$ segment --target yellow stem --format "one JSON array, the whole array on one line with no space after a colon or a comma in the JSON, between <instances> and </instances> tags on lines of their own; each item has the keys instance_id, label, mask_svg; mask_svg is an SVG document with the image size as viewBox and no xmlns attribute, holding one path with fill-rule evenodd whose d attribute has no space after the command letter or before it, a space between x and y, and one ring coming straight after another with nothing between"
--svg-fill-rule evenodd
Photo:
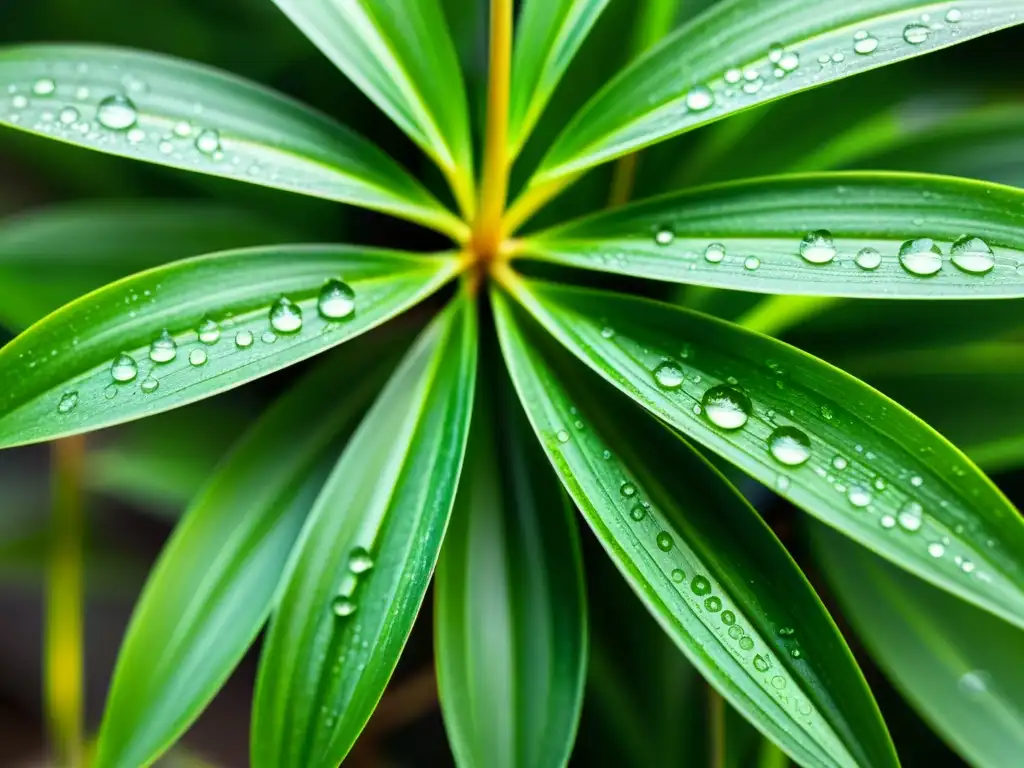
<instances>
[{"instance_id":1,"label":"yellow stem","mask_svg":"<svg viewBox=\"0 0 1024 768\"><path fill-rule=\"evenodd\" d=\"M720 694L712 687L708 685L709 747L709 762L710 768L724 768L725 764L725 703Z\"/></svg>"},{"instance_id":2,"label":"yellow stem","mask_svg":"<svg viewBox=\"0 0 1024 768\"><path fill-rule=\"evenodd\" d=\"M48 583L46 615L45 685L47 716L58 765L64 768L78 768L83 765L83 569L84 509L83 484L85 449L85 438L81 435L57 441L53 447L53 495L52 547Z\"/></svg>"},{"instance_id":3,"label":"yellow stem","mask_svg":"<svg viewBox=\"0 0 1024 768\"><path fill-rule=\"evenodd\" d=\"M501 239L502 219L507 199L510 155L508 142L513 14L513 0L490 0L490 55L486 129L482 188L474 238L477 251L487 258L497 252Z\"/></svg>"},{"instance_id":4,"label":"yellow stem","mask_svg":"<svg viewBox=\"0 0 1024 768\"><path fill-rule=\"evenodd\" d=\"M632 153L620 159L615 166L611 190L609 198L608 207L613 208L621 207L627 203L632 195L635 181L639 157L638 153Z\"/></svg>"},{"instance_id":5,"label":"yellow stem","mask_svg":"<svg viewBox=\"0 0 1024 768\"><path fill-rule=\"evenodd\" d=\"M579 172L558 177L552 181L529 187L515 200L506 213L502 229L504 236L512 235L527 221L548 202L559 194L583 173Z\"/></svg>"}]
</instances>

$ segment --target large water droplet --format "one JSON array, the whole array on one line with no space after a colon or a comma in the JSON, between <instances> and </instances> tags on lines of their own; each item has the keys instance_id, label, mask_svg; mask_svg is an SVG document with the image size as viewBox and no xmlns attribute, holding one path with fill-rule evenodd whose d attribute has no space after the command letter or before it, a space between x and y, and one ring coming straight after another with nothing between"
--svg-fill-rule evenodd
<instances>
[{"instance_id":1,"label":"large water droplet","mask_svg":"<svg viewBox=\"0 0 1024 768\"><path fill-rule=\"evenodd\" d=\"M659 229L655 234L655 242L660 246L668 246L674 241L675 237L674 233L670 228L665 227Z\"/></svg>"},{"instance_id":2,"label":"large water droplet","mask_svg":"<svg viewBox=\"0 0 1024 768\"><path fill-rule=\"evenodd\" d=\"M945 548L943 544L939 542L933 542L928 545L927 550L930 555L935 558L941 558L945 553Z\"/></svg>"},{"instance_id":3,"label":"large water droplet","mask_svg":"<svg viewBox=\"0 0 1024 768\"><path fill-rule=\"evenodd\" d=\"M122 352L114 361L111 368L111 373L112 377L116 382L125 383L133 381L138 376L138 367L135 360L128 354Z\"/></svg>"},{"instance_id":4,"label":"large water droplet","mask_svg":"<svg viewBox=\"0 0 1024 768\"><path fill-rule=\"evenodd\" d=\"M685 103L688 109L699 112L706 110L714 104L714 95L710 89L702 85L698 85L691 90L685 98Z\"/></svg>"},{"instance_id":5,"label":"large water droplet","mask_svg":"<svg viewBox=\"0 0 1024 768\"><path fill-rule=\"evenodd\" d=\"M566 429L562 429L557 431L555 436L559 443L563 444L568 443L571 438L570 434Z\"/></svg>"},{"instance_id":6,"label":"large water droplet","mask_svg":"<svg viewBox=\"0 0 1024 768\"><path fill-rule=\"evenodd\" d=\"M141 383L140 387L143 392L147 394L155 392L159 387L159 382L156 378L149 376Z\"/></svg>"},{"instance_id":7,"label":"large water droplet","mask_svg":"<svg viewBox=\"0 0 1024 768\"><path fill-rule=\"evenodd\" d=\"M67 106L62 109L59 114L58 117L61 123L65 125L71 125L78 121L80 114L76 108L72 106Z\"/></svg>"},{"instance_id":8,"label":"large water droplet","mask_svg":"<svg viewBox=\"0 0 1024 768\"><path fill-rule=\"evenodd\" d=\"M662 551L669 551L673 548L674 544L672 537L668 532L663 531L658 534L656 538L658 546Z\"/></svg>"},{"instance_id":9,"label":"large water droplet","mask_svg":"<svg viewBox=\"0 0 1024 768\"><path fill-rule=\"evenodd\" d=\"M745 259L744 264L745 269L750 271L754 271L759 268L761 263L759 258L755 256L750 256Z\"/></svg>"},{"instance_id":10,"label":"large water droplet","mask_svg":"<svg viewBox=\"0 0 1024 768\"><path fill-rule=\"evenodd\" d=\"M194 367L198 367L206 364L208 360L208 354L205 349L197 348L191 351L189 355L189 363Z\"/></svg>"},{"instance_id":11,"label":"large water droplet","mask_svg":"<svg viewBox=\"0 0 1024 768\"><path fill-rule=\"evenodd\" d=\"M739 639L738 643L741 649L746 650L752 650L754 646L754 640L748 636L744 636Z\"/></svg>"},{"instance_id":12,"label":"large water droplet","mask_svg":"<svg viewBox=\"0 0 1024 768\"><path fill-rule=\"evenodd\" d=\"M620 492L624 497L629 498L635 496L637 492L636 486L629 482L624 482L620 488Z\"/></svg>"},{"instance_id":13,"label":"large water droplet","mask_svg":"<svg viewBox=\"0 0 1024 768\"><path fill-rule=\"evenodd\" d=\"M930 28L924 24L916 23L911 23L904 28L903 37L906 42L913 45L919 45L927 41L930 36L931 32Z\"/></svg>"},{"instance_id":14,"label":"large water droplet","mask_svg":"<svg viewBox=\"0 0 1024 768\"><path fill-rule=\"evenodd\" d=\"M337 279L330 279L322 288L319 295L317 307L320 315L329 320L339 320L351 317L355 310L355 293L349 285Z\"/></svg>"},{"instance_id":15,"label":"large water droplet","mask_svg":"<svg viewBox=\"0 0 1024 768\"><path fill-rule=\"evenodd\" d=\"M992 249L985 241L980 238L965 235L957 240L952 247L950 253L953 264L963 271L972 274L985 274L992 270L996 264Z\"/></svg>"},{"instance_id":16,"label":"large water droplet","mask_svg":"<svg viewBox=\"0 0 1024 768\"><path fill-rule=\"evenodd\" d=\"M848 500L853 507L860 508L864 508L870 505L872 501L872 496L868 490L860 486L855 485L850 488L848 492Z\"/></svg>"},{"instance_id":17,"label":"large water droplet","mask_svg":"<svg viewBox=\"0 0 1024 768\"><path fill-rule=\"evenodd\" d=\"M302 313L301 308L286 297L282 297L274 303L270 311L270 324L277 333L291 334L300 331L302 326Z\"/></svg>"},{"instance_id":18,"label":"large water droplet","mask_svg":"<svg viewBox=\"0 0 1024 768\"><path fill-rule=\"evenodd\" d=\"M175 360L177 353L177 344L166 329L164 330L159 338L153 341L150 348L149 355L150 360L158 364L165 364Z\"/></svg>"},{"instance_id":19,"label":"large water droplet","mask_svg":"<svg viewBox=\"0 0 1024 768\"><path fill-rule=\"evenodd\" d=\"M356 603L346 596L336 596L331 603L331 608L334 614L339 617L346 617L350 616L356 612Z\"/></svg>"},{"instance_id":20,"label":"large water droplet","mask_svg":"<svg viewBox=\"0 0 1024 768\"><path fill-rule=\"evenodd\" d=\"M798 466L803 464L809 459L811 451L811 445L809 437L800 429L790 426L783 426L775 429L768 438L768 444L771 455L779 462L788 466Z\"/></svg>"},{"instance_id":21,"label":"large water droplet","mask_svg":"<svg viewBox=\"0 0 1024 768\"><path fill-rule=\"evenodd\" d=\"M691 590L695 595L702 596L708 595L712 590L710 582L705 576L697 575L691 581Z\"/></svg>"},{"instance_id":22,"label":"large water droplet","mask_svg":"<svg viewBox=\"0 0 1024 768\"><path fill-rule=\"evenodd\" d=\"M899 523L902 528L909 532L916 532L922 527L923 521L923 508L917 501L908 501L899 511L897 517Z\"/></svg>"},{"instance_id":23,"label":"large water droplet","mask_svg":"<svg viewBox=\"0 0 1024 768\"><path fill-rule=\"evenodd\" d=\"M253 345L254 341L254 336L249 330L239 330L235 337L235 345L240 349L247 349Z\"/></svg>"},{"instance_id":24,"label":"large water droplet","mask_svg":"<svg viewBox=\"0 0 1024 768\"><path fill-rule=\"evenodd\" d=\"M647 511L643 504L638 502L630 509L630 515L633 520L638 522L642 520L646 517Z\"/></svg>"},{"instance_id":25,"label":"large water droplet","mask_svg":"<svg viewBox=\"0 0 1024 768\"><path fill-rule=\"evenodd\" d=\"M216 344L219 340L221 336L221 330L219 324L210 318L204 318L201 322L198 329L198 336L200 341L205 344L210 345Z\"/></svg>"},{"instance_id":26,"label":"large water droplet","mask_svg":"<svg viewBox=\"0 0 1024 768\"><path fill-rule=\"evenodd\" d=\"M66 414L71 412L77 407L79 400L79 395L77 391L68 391L60 398L57 409L60 414Z\"/></svg>"},{"instance_id":27,"label":"large water droplet","mask_svg":"<svg viewBox=\"0 0 1024 768\"><path fill-rule=\"evenodd\" d=\"M711 243L705 250L704 257L707 262L716 264L722 262L726 255L726 249L724 245L720 243Z\"/></svg>"},{"instance_id":28,"label":"large water droplet","mask_svg":"<svg viewBox=\"0 0 1024 768\"><path fill-rule=\"evenodd\" d=\"M946 15L945 19L947 23L955 24L961 21L963 16L962 11L954 8L949 10Z\"/></svg>"},{"instance_id":29,"label":"large water droplet","mask_svg":"<svg viewBox=\"0 0 1024 768\"><path fill-rule=\"evenodd\" d=\"M831 233L826 230L817 230L807 234L803 239L800 245L800 254L808 263L817 264L825 264L833 261L836 255L836 250Z\"/></svg>"},{"instance_id":30,"label":"large water droplet","mask_svg":"<svg viewBox=\"0 0 1024 768\"><path fill-rule=\"evenodd\" d=\"M747 423L752 409L752 405L748 397L737 389L724 385L719 385L706 391L702 399L704 413L711 422L722 429L733 430L741 428Z\"/></svg>"},{"instance_id":31,"label":"large water droplet","mask_svg":"<svg viewBox=\"0 0 1024 768\"><path fill-rule=\"evenodd\" d=\"M122 131L127 130L134 126L138 119L138 112L132 101L124 96L116 95L105 98L100 102L97 114L97 119L101 125L111 130Z\"/></svg>"},{"instance_id":32,"label":"large water droplet","mask_svg":"<svg viewBox=\"0 0 1024 768\"><path fill-rule=\"evenodd\" d=\"M362 547L355 547L350 551L348 567L353 574L362 574L372 569L374 563L372 558L368 551Z\"/></svg>"},{"instance_id":33,"label":"large water droplet","mask_svg":"<svg viewBox=\"0 0 1024 768\"><path fill-rule=\"evenodd\" d=\"M704 602L704 608L710 612L716 613L722 610L722 602L720 598L716 596L710 596Z\"/></svg>"},{"instance_id":34,"label":"large water droplet","mask_svg":"<svg viewBox=\"0 0 1024 768\"><path fill-rule=\"evenodd\" d=\"M876 249L871 247L867 247L860 250L855 257L855 264L862 269L867 270L875 270L880 266L882 259L882 254Z\"/></svg>"},{"instance_id":35,"label":"large water droplet","mask_svg":"<svg viewBox=\"0 0 1024 768\"><path fill-rule=\"evenodd\" d=\"M753 664L756 670L763 673L768 671L771 666L770 662L759 654L756 654L753 660Z\"/></svg>"},{"instance_id":36,"label":"large water droplet","mask_svg":"<svg viewBox=\"0 0 1024 768\"><path fill-rule=\"evenodd\" d=\"M857 54L864 55L868 55L874 52L877 48L879 43L877 39L864 30L857 32L854 36L854 50Z\"/></svg>"},{"instance_id":37,"label":"large water droplet","mask_svg":"<svg viewBox=\"0 0 1024 768\"><path fill-rule=\"evenodd\" d=\"M901 265L909 272L917 276L930 276L939 272L942 267L942 252L939 246L930 238L922 238L906 241L900 248L899 257Z\"/></svg>"},{"instance_id":38,"label":"large water droplet","mask_svg":"<svg viewBox=\"0 0 1024 768\"><path fill-rule=\"evenodd\" d=\"M676 365L669 361L664 361L654 370L654 378L659 386L666 389L677 389L682 385L685 379L683 371Z\"/></svg>"},{"instance_id":39,"label":"large water droplet","mask_svg":"<svg viewBox=\"0 0 1024 768\"><path fill-rule=\"evenodd\" d=\"M722 612L720 617L723 624L730 626L734 625L736 621L736 615L731 611L727 610Z\"/></svg>"},{"instance_id":40,"label":"large water droplet","mask_svg":"<svg viewBox=\"0 0 1024 768\"><path fill-rule=\"evenodd\" d=\"M56 89L56 82L51 78L45 77L36 80L32 87L33 94L40 96L48 96L53 94Z\"/></svg>"},{"instance_id":41,"label":"large water droplet","mask_svg":"<svg viewBox=\"0 0 1024 768\"><path fill-rule=\"evenodd\" d=\"M897 523L896 518L889 514L884 514L880 519L880 523L883 528L887 529L891 529L895 527Z\"/></svg>"},{"instance_id":42,"label":"large water droplet","mask_svg":"<svg viewBox=\"0 0 1024 768\"><path fill-rule=\"evenodd\" d=\"M799 66L800 61L799 54L794 51L784 51L779 58L777 62L779 68L783 70L783 72L788 73L795 71Z\"/></svg>"},{"instance_id":43,"label":"large water droplet","mask_svg":"<svg viewBox=\"0 0 1024 768\"><path fill-rule=\"evenodd\" d=\"M196 137L195 146L198 151L204 155L211 156L220 151L221 147L220 135L216 130L208 129L203 131Z\"/></svg>"}]
</instances>

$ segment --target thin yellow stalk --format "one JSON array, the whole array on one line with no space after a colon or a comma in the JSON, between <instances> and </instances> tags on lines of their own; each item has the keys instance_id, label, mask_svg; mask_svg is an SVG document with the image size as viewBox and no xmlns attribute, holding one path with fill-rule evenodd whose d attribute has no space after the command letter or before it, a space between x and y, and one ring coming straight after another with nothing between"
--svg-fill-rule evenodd
<instances>
[{"instance_id":1,"label":"thin yellow stalk","mask_svg":"<svg viewBox=\"0 0 1024 768\"><path fill-rule=\"evenodd\" d=\"M725 768L725 702L719 693L709 685L708 690L708 707L709 727L708 731L709 745L709 768Z\"/></svg>"}]
</instances>

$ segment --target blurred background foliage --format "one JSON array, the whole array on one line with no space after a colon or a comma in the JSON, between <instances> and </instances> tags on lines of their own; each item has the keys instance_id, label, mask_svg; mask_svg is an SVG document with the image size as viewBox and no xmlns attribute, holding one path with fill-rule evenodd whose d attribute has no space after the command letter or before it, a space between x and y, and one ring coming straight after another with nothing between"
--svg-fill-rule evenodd
<instances>
[{"instance_id":1,"label":"blurred background foliage","mask_svg":"<svg viewBox=\"0 0 1024 768\"><path fill-rule=\"evenodd\" d=\"M228 247L290 241L347 242L427 250L443 246L434 234L371 212L88 152L7 130L0 135L0 344L58 305L115 278L167 260ZM800 95L675 139L644 154L637 163L636 198L692 185L781 172L864 168L940 172L1024 186L1024 69L1011 65L1024 42L1021 27ZM920 415L975 458L1019 506L1024 500L1024 408L1018 389L1024 370L1024 304L1020 301L942 303L838 301L812 303L801 312L753 294L689 290L680 297L714 314L747 320L862 377ZM96 728L125 622L149 566L178 515L237 436L297 372L291 369L214 400L89 437L86 638L87 723ZM0 4L1 42L89 42L149 49L213 65L269 85L318 107L376 141L448 200L439 174L402 133L319 54L268 0L96 0L6 0ZM712 727L705 685L648 617L584 530L593 635L591 671L575 763L644 766L706 764L707 731ZM44 447L4 451L0 461L0 766L28 766L46 763L41 666L43 599L49 531L49 457ZM895 612L891 639L847 634L878 697L905 765L962 765L897 691L905 683L871 660L879 644L897 646L906 624L938 630L938 618L969 609L915 580L907 587L934 615L902 613L844 571L856 555L815 536L817 559L804 517L750 482L744 487L821 591L843 630L862 624L863 611ZM521 185L556 133L595 90L671 23L679 23L712 3L707 0L613 0L563 81L515 171L513 187ZM450 765L431 675L431 611L425 610L383 705L350 760L350 764ZM251 655L165 765L246 765L248 719L255 658ZM480 123L485 70L486 5L482 0L444 0ZM595 170L537 218L537 225L607 205L615 167ZM726 711L727 766L783 765L738 716ZM639 290L663 298L680 298L671 287L642 283ZM875 562L881 578L908 579ZM1024 646L1018 630L999 642ZM625 278L589 275L597 283ZM398 323L418 323L415 311Z\"/></svg>"}]
</instances>

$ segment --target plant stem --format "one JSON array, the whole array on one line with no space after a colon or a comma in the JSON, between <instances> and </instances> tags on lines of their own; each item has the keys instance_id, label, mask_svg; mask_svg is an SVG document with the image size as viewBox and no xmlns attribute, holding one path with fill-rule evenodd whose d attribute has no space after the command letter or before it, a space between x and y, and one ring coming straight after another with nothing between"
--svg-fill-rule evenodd
<instances>
[{"instance_id":1,"label":"plant stem","mask_svg":"<svg viewBox=\"0 0 1024 768\"><path fill-rule=\"evenodd\" d=\"M513 11L513 0L490 0L490 52L487 115L481 200L476 223L474 242L477 252L486 259L497 253L501 238L502 220L508 193L509 159L508 132L509 124Z\"/></svg>"},{"instance_id":2,"label":"plant stem","mask_svg":"<svg viewBox=\"0 0 1024 768\"><path fill-rule=\"evenodd\" d=\"M725 702L719 693L709 685L708 689L709 749L709 768L724 768L725 764Z\"/></svg>"},{"instance_id":3,"label":"plant stem","mask_svg":"<svg viewBox=\"0 0 1024 768\"><path fill-rule=\"evenodd\" d=\"M47 590L45 656L45 686L47 714L51 736L56 752L56 764L68 768L83 766L83 559L84 513L83 481L85 450L85 437L76 436L57 441L53 447L53 513L51 539L51 556Z\"/></svg>"}]
</instances>

